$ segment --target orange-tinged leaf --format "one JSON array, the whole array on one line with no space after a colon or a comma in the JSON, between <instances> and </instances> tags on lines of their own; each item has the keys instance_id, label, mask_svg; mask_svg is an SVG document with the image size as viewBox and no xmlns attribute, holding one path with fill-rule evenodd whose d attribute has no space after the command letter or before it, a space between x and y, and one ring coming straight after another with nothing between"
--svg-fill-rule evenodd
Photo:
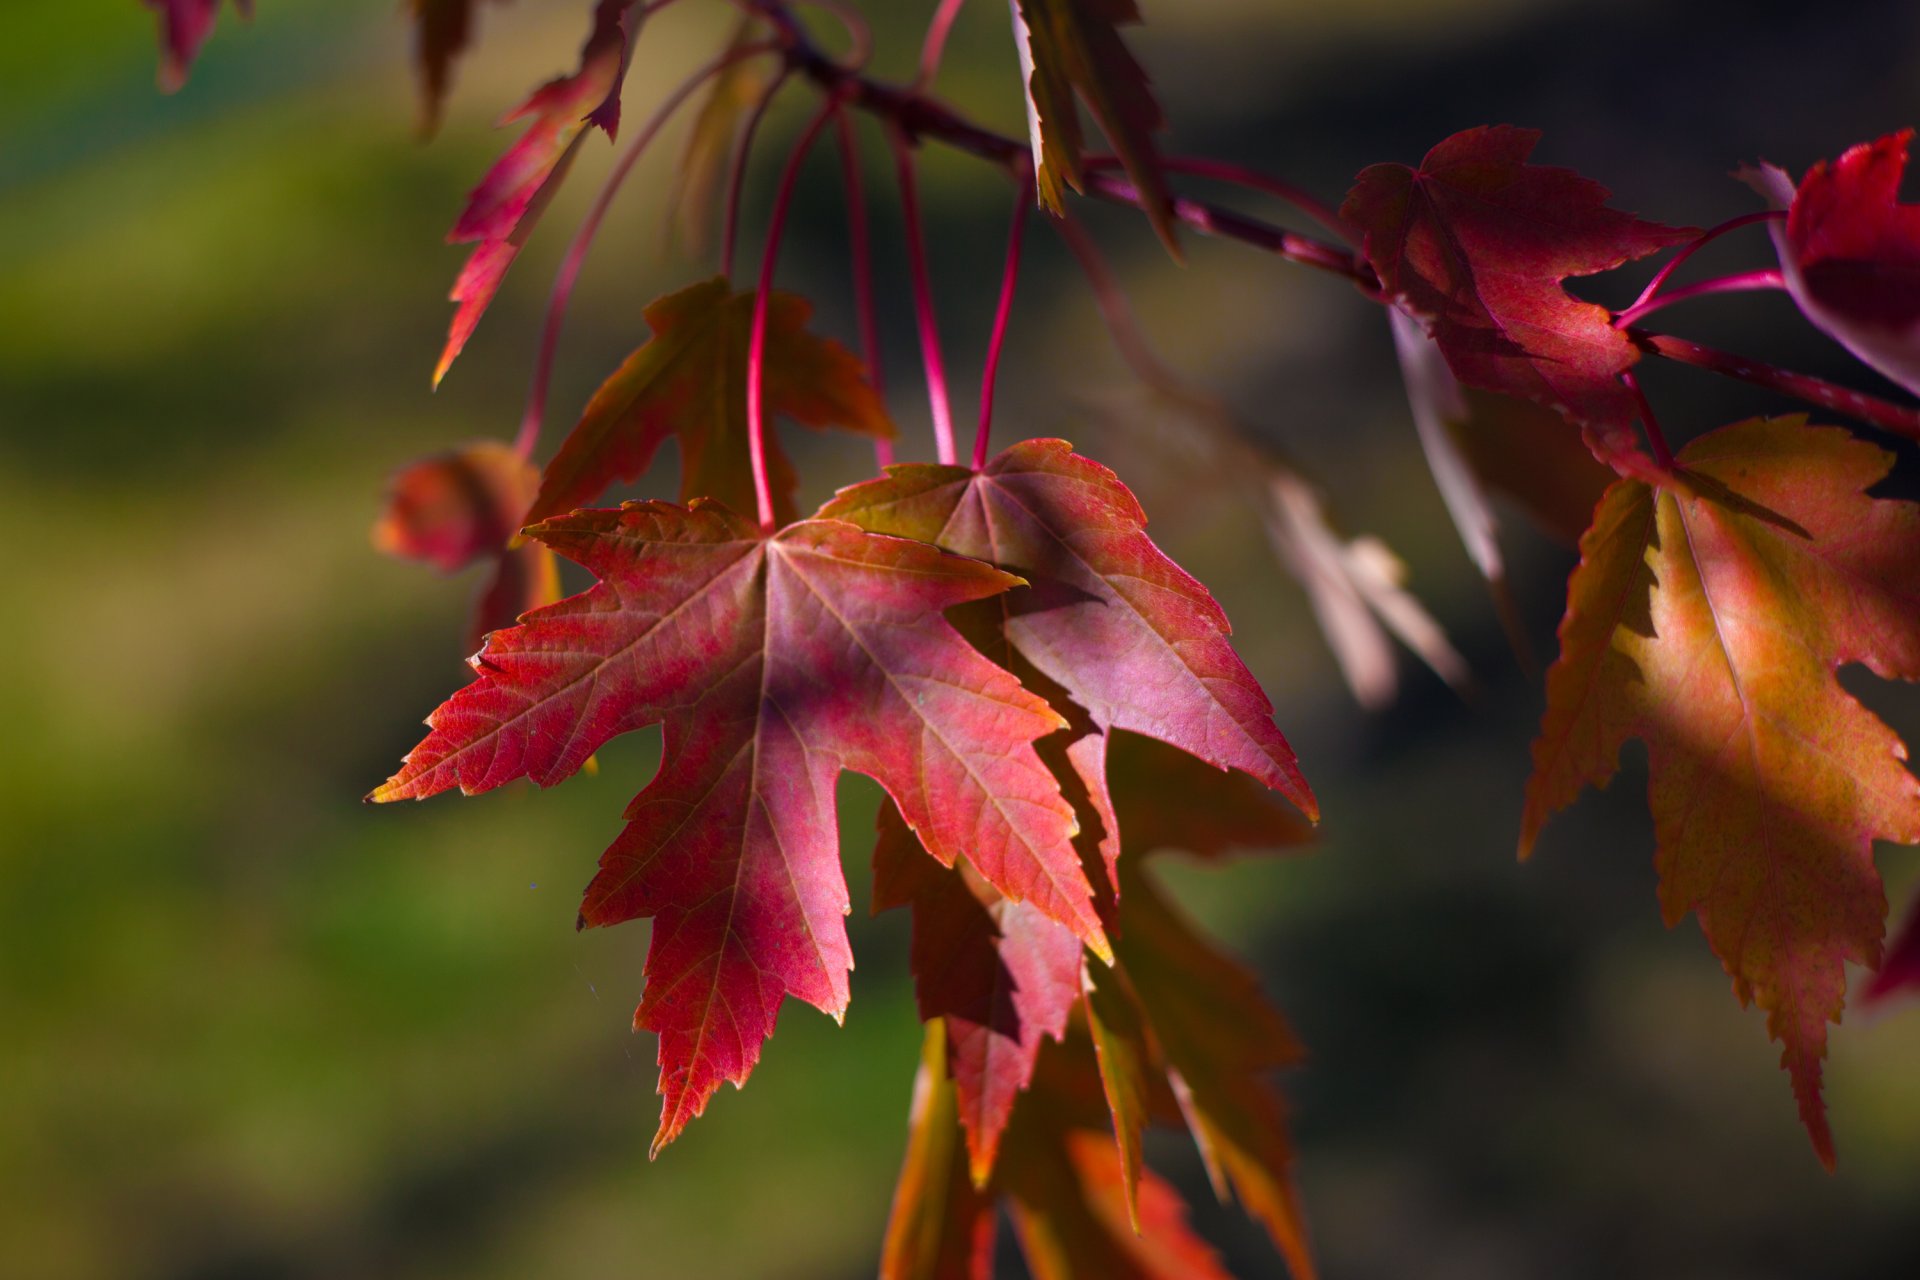
<instances>
[{"instance_id":1,"label":"orange-tinged leaf","mask_svg":"<svg viewBox=\"0 0 1920 1280\"><path fill-rule=\"evenodd\" d=\"M1602 272L1693 237L1693 230L1663 227L1605 207L1606 189L1569 170L1526 164L1539 132L1501 126L1466 129L1433 147L1419 167L1379 163L1361 172L1340 216L1365 232L1365 255L1398 305L1428 326L1454 374L1468 385L1533 399L1562 411L1585 427L1589 445L1602 460L1632 472L1651 470L1634 434L1636 403L1617 378L1637 360L1638 351L1604 308L1572 297L1561 284L1566 277Z\"/></svg>"},{"instance_id":2,"label":"orange-tinged leaf","mask_svg":"<svg viewBox=\"0 0 1920 1280\"><path fill-rule=\"evenodd\" d=\"M484 557L498 554L521 526L539 480L539 471L506 444L482 441L413 462L390 478L386 501L372 534L376 547L389 555L428 562L443 572L453 573Z\"/></svg>"},{"instance_id":3,"label":"orange-tinged leaf","mask_svg":"<svg viewBox=\"0 0 1920 1280\"><path fill-rule=\"evenodd\" d=\"M1122 1184L1131 1225L1137 1233L1142 1229L1139 1207L1139 1185L1142 1175L1142 1134L1148 1122L1156 1072L1138 1004L1138 997L1130 988L1124 970L1114 967L1086 974L1085 1015L1096 1056L1102 1087L1112 1119Z\"/></svg>"},{"instance_id":4,"label":"orange-tinged leaf","mask_svg":"<svg viewBox=\"0 0 1920 1280\"><path fill-rule=\"evenodd\" d=\"M598 585L493 635L473 662L477 679L429 717L430 734L372 799L420 798L452 787L482 791L525 775L546 786L564 779L614 735L665 722L661 771L627 809L627 826L606 853L581 907L582 926L654 917L646 990L635 1024L659 1032L663 1113L654 1151L675 1137L723 1081L744 1082L787 994L839 1017L848 1002L847 889L840 871L833 783L844 768L879 780L926 849L948 866L961 854L998 890L1067 924L1087 945L1111 955L1074 847L1074 815L1030 744L1062 723L1046 704L967 645L941 616L945 609L1002 592L1018 580L977 561L834 521L808 520L769 536L716 502L647 503L578 512L534 526L527 533L597 574Z\"/></svg>"},{"instance_id":5,"label":"orange-tinged leaf","mask_svg":"<svg viewBox=\"0 0 1920 1280\"><path fill-rule=\"evenodd\" d=\"M1178 256L1172 199L1151 136L1166 126L1145 72L1126 47L1118 28L1142 21L1135 0L1016 0L1013 10L1015 36L1027 93L1028 115L1039 199L1054 214L1064 211L1064 186L1083 190L1082 154L1084 143L1077 100L1084 103L1110 142L1141 197L1142 205L1161 240Z\"/></svg>"},{"instance_id":6,"label":"orange-tinged leaf","mask_svg":"<svg viewBox=\"0 0 1920 1280\"><path fill-rule=\"evenodd\" d=\"M1274 1069L1298 1063L1303 1052L1285 1022L1260 993L1255 977L1208 942L1176 911L1135 860L1122 859L1121 928L1117 941L1118 958L1137 996L1143 1019L1220 1196L1231 1189L1247 1212L1264 1225L1297 1280L1315 1276L1303 1209L1292 1176L1293 1149L1283 1102L1268 1077Z\"/></svg>"},{"instance_id":7,"label":"orange-tinged leaf","mask_svg":"<svg viewBox=\"0 0 1920 1280\"><path fill-rule=\"evenodd\" d=\"M1744 422L1703 437L1680 455L1681 476L1659 491L1623 480L1604 499L1572 580L1523 820L1521 853L1529 853L1544 821L1586 785L1605 785L1627 737L1647 742L1662 914L1670 925L1692 911L1733 981L1736 996L1764 1008L1815 1149L1830 1168L1834 1153L1820 1088L1828 1025L1842 1014L1846 964L1878 965L1887 903L1871 853L1874 840L1920 842L1920 792L1898 737L1843 690L1834 676L1840 665L1860 662L1883 678L1920 679L1920 507L1866 496L1892 465L1890 455L1843 432L1793 418Z\"/></svg>"},{"instance_id":8,"label":"orange-tinged leaf","mask_svg":"<svg viewBox=\"0 0 1920 1280\"><path fill-rule=\"evenodd\" d=\"M525 242L561 184L590 125L601 127L611 136L617 131L620 109L620 88L630 57L634 0L600 0L576 73L550 81L499 122L503 125L530 119L530 126L475 187L446 241L451 244L478 242L449 295L458 307L433 379L437 386L471 336Z\"/></svg>"},{"instance_id":9,"label":"orange-tinged leaf","mask_svg":"<svg viewBox=\"0 0 1920 1280\"><path fill-rule=\"evenodd\" d=\"M371 534L377 548L399 558L424 561L449 574L486 558L496 562L493 574L478 596L466 638L468 654L477 650L488 631L513 624L524 612L559 599L558 573L551 552L539 543L514 543L538 484L538 470L505 444L483 441L419 460L405 467L390 479L386 502Z\"/></svg>"},{"instance_id":10,"label":"orange-tinged leaf","mask_svg":"<svg viewBox=\"0 0 1920 1280\"><path fill-rule=\"evenodd\" d=\"M1033 1135L1016 1125L1003 1178L1014 1227L1034 1280L1231 1280L1212 1248L1190 1229L1184 1202L1169 1184L1143 1169L1138 1190L1139 1232L1133 1230L1119 1156L1105 1134L1083 1130L1064 1131L1041 1124Z\"/></svg>"},{"instance_id":11,"label":"orange-tinged leaf","mask_svg":"<svg viewBox=\"0 0 1920 1280\"><path fill-rule=\"evenodd\" d=\"M881 1280L991 1280L995 1232L993 1194L974 1187L958 1120L958 1103L946 1062L944 1025L937 1020L927 1026L922 1059L916 1075L909 1124L909 1143L896 1187L883 1245L880 1269Z\"/></svg>"},{"instance_id":12,"label":"orange-tinged leaf","mask_svg":"<svg viewBox=\"0 0 1920 1280\"><path fill-rule=\"evenodd\" d=\"M679 440L682 458L681 500L707 496L742 512L755 508L755 496L748 448L746 370L755 295L732 292L724 279L714 278L659 299L644 311L653 335L596 391L580 420L546 468L528 520L537 521L590 503L614 483L633 481L649 467L661 443L671 434ZM810 304L795 295L775 292L769 299L763 390L767 410L813 428L838 427L878 439L895 434L882 402L867 383L860 360L839 344L809 332ZM768 470L777 519L792 521L795 474L774 432L766 434Z\"/></svg>"}]
</instances>

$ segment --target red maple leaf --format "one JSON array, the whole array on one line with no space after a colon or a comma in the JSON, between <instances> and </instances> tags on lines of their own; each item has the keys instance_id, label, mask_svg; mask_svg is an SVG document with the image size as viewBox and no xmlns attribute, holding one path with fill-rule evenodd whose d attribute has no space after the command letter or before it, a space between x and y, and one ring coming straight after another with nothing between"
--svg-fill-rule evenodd
<instances>
[{"instance_id":1,"label":"red maple leaf","mask_svg":"<svg viewBox=\"0 0 1920 1280\"><path fill-rule=\"evenodd\" d=\"M1773 233L1787 289L1808 319L1875 370L1920 395L1920 205L1900 204L1898 196L1913 133L1910 129L1850 148L1837 161L1814 164L1796 190L1785 172L1768 164L1740 175L1776 205L1789 210L1785 225L1774 224Z\"/></svg>"},{"instance_id":2,"label":"red maple leaf","mask_svg":"<svg viewBox=\"0 0 1920 1280\"><path fill-rule=\"evenodd\" d=\"M1573 171L1524 163L1540 137L1535 131L1497 125L1463 130L1432 148L1418 169L1392 162L1363 169L1341 210L1342 217L1365 233L1365 255L1398 306L1428 325L1455 376L1466 384L1547 403L1588 428L1589 445L1602 460L1634 467L1642 456L1633 431L1636 403L1618 379L1639 355L1626 334L1615 329L1606 308L1574 298L1561 286L1564 278L1601 272L1691 238L1695 231L1664 227L1606 207L1607 189Z\"/></svg>"},{"instance_id":3,"label":"red maple leaf","mask_svg":"<svg viewBox=\"0 0 1920 1280\"><path fill-rule=\"evenodd\" d=\"M159 76L160 87L165 92L175 92L184 84L191 66L215 24L221 0L144 0L147 6L156 11L159 19L162 60ZM244 17L252 17L253 0L233 0Z\"/></svg>"},{"instance_id":4,"label":"red maple leaf","mask_svg":"<svg viewBox=\"0 0 1920 1280\"><path fill-rule=\"evenodd\" d=\"M828 519L799 522L769 537L718 503L647 503L573 513L527 531L601 578L590 591L529 615L524 625L494 634L473 662L478 678L430 716L431 733L373 800L487 789L524 775L546 786L567 777L611 736L665 721L665 754L658 777L635 799L582 904L583 927L654 916L646 992L635 1025L659 1032L663 1113L654 1151L673 1139L723 1080L745 1081L788 993L839 1017L848 1002L847 889L839 868L833 785L842 768L865 773L882 783L925 848L949 866L960 853L999 891L1067 924L1090 947L1111 954L1073 845L1074 816L1031 743L1061 726L1057 714L965 643L941 611L1004 591L1019 580L979 562Z\"/></svg>"},{"instance_id":5,"label":"red maple leaf","mask_svg":"<svg viewBox=\"0 0 1920 1280\"><path fill-rule=\"evenodd\" d=\"M459 304L433 378L437 386L468 341L513 262L564 178L590 125L615 135L620 115L620 89L631 54L630 14L635 0L600 0L576 73L550 81L499 122L503 125L530 118L532 124L475 187L446 241L451 244L478 242L450 292L450 300Z\"/></svg>"}]
</instances>

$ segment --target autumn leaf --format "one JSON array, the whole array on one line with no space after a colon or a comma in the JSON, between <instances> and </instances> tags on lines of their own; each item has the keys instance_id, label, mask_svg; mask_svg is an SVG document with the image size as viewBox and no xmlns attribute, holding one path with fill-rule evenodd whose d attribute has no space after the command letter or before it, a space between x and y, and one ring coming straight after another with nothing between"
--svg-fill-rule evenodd
<instances>
[{"instance_id":1,"label":"autumn leaf","mask_svg":"<svg viewBox=\"0 0 1920 1280\"><path fill-rule=\"evenodd\" d=\"M1312 818L1318 811L1291 748L1271 720L1272 706L1230 644L1227 618L1203 585L1175 565L1145 534L1146 518L1133 496L1111 471L1073 452L1064 440L1032 440L1010 447L979 471L920 463L892 466L885 477L844 489L820 514L976 557L1020 574L1030 584L1004 598L1004 632L1014 649L1086 711L1102 733L1122 729L1153 736L1223 769L1238 768L1286 796Z\"/></svg>"},{"instance_id":2,"label":"autumn leaf","mask_svg":"<svg viewBox=\"0 0 1920 1280\"><path fill-rule=\"evenodd\" d=\"M1314 829L1294 811L1274 801L1273 794L1243 773L1222 771L1154 739L1127 732L1114 732L1106 760L1106 776L1117 825L1124 834L1124 854L1139 858L1162 850L1176 850L1207 861L1217 861L1236 851L1301 847L1314 838Z\"/></svg>"},{"instance_id":3,"label":"autumn leaf","mask_svg":"<svg viewBox=\"0 0 1920 1280\"><path fill-rule=\"evenodd\" d=\"M1789 216L1771 227L1787 290L1808 319L1871 367L1914 394L1920 394L1920 205L1898 203L1898 196L1913 133L1910 129L1850 148L1835 161L1815 164L1796 189L1785 172L1769 164L1746 170L1740 175Z\"/></svg>"},{"instance_id":4,"label":"autumn leaf","mask_svg":"<svg viewBox=\"0 0 1920 1280\"><path fill-rule=\"evenodd\" d=\"M1561 429L1564 423L1554 411L1531 401L1472 388L1465 388L1466 418L1448 425L1465 463L1485 489L1510 501L1539 530L1569 548L1576 546L1592 519L1595 507L1617 474L1597 460L1576 436Z\"/></svg>"},{"instance_id":5,"label":"autumn leaf","mask_svg":"<svg viewBox=\"0 0 1920 1280\"><path fill-rule=\"evenodd\" d=\"M1348 539L1333 527L1319 494L1302 477L1281 467L1270 468L1265 496L1268 533L1277 557L1306 591L1320 627L1357 702L1373 709L1389 704L1397 692L1399 679L1389 633L1422 659L1446 684L1458 688L1470 682L1467 664L1423 605L1406 588L1406 568L1381 540L1366 536Z\"/></svg>"},{"instance_id":6,"label":"autumn leaf","mask_svg":"<svg viewBox=\"0 0 1920 1280\"><path fill-rule=\"evenodd\" d=\"M1143 208L1162 241L1178 256L1172 199L1151 136L1166 126L1145 72L1126 47L1118 28L1142 21L1135 0L1016 0L1013 10L1015 36L1024 80L1038 194L1043 205L1056 214L1064 212L1064 186L1084 191L1082 155L1084 141L1076 98L1086 104L1139 192Z\"/></svg>"},{"instance_id":7,"label":"autumn leaf","mask_svg":"<svg viewBox=\"0 0 1920 1280\"><path fill-rule=\"evenodd\" d=\"M634 0L598 0L593 25L575 73L550 81L500 121L502 126L526 119L532 124L475 187L446 241L451 244L477 243L449 295L458 307L433 377L436 387L467 343L520 250L562 182L590 125L601 127L611 137L617 130L620 111L620 88L630 57Z\"/></svg>"},{"instance_id":8,"label":"autumn leaf","mask_svg":"<svg viewBox=\"0 0 1920 1280\"><path fill-rule=\"evenodd\" d=\"M1252 974L1218 950L1175 910L1136 859L1122 856L1121 927L1116 940L1119 965L1136 995L1140 1013L1205 1161L1217 1194L1224 1200L1230 1188L1245 1209L1266 1228L1297 1280L1315 1276L1302 1206L1292 1178L1293 1149L1283 1104L1269 1077L1273 1070L1299 1063L1303 1051L1282 1018L1263 997Z\"/></svg>"},{"instance_id":9,"label":"autumn leaf","mask_svg":"<svg viewBox=\"0 0 1920 1280\"><path fill-rule=\"evenodd\" d=\"M1526 164L1539 132L1498 125L1464 130L1434 147L1417 170L1401 164L1377 164L1361 171L1340 215L1365 233L1365 255L1398 306L1426 325L1455 375L1466 384L1532 399L1556 408L1587 428L1588 444L1603 461L1638 472L1648 467L1633 431L1637 405L1618 379L1637 359L1637 350L1606 309L1570 296L1561 281L1608 270L1693 237L1693 230L1663 227L1605 207L1606 189L1569 170Z\"/></svg>"},{"instance_id":10,"label":"autumn leaf","mask_svg":"<svg viewBox=\"0 0 1920 1280\"><path fill-rule=\"evenodd\" d=\"M156 11L159 20L162 61L158 78L161 90L172 94L182 87L202 45L211 33L219 12L221 0L143 0L148 7ZM252 18L253 0L233 0L243 17Z\"/></svg>"},{"instance_id":11,"label":"autumn leaf","mask_svg":"<svg viewBox=\"0 0 1920 1280\"><path fill-rule=\"evenodd\" d=\"M1056 1070L1044 1063L1035 1088L1024 1097L1009 1131L1007 1156L996 1177L1034 1280L1082 1280L1085 1276L1124 1280L1231 1280L1211 1247L1191 1230L1184 1202L1172 1187L1148 1170L1140 1170L1136 1216L1131 1212L1122 1162L1110 1137L1095 1127L1102 1103L1082 1038L1047 1048Z\"/></svg>"},{"instance_id":12,"label":"autumn leaf","mask_svg":"<svg viewBox=\"0 0 1920 1280\"><path fill-rule=\"evenodd\" d=\"M741 57L727 63L714 75L689 131L671 180L673 185L665 204L691 258L703 258L708 251L715 209L737 145L745 114L773 82L772 63L763 59ZM728 45L728 54L738 54L762 37L757 24L750 15L743 14Z\"/></svg>"},{"instance_id":13,"label":"autumn leaf","mask_svg":"<svg viewBox=\"0 0 1920 1280\"><path fill-rule=\"evenodd\" d=\"M1012 902L978 877L964 861L945 869L927 855L891 802L881 805L874 861L874 910L912 905L911 965L921 1020L944 1024L947 1062L967 1140L969 1173L975 1185L986 1185L1017 1096L1030 1085L1043 1036L1059 1040L1082 993L1081 939L1029 903Z\"/></svg>"},{"instance_id":14,"label":"autumn leaf","mask_svg":"<svg viewBox=\"0 0 1920 1280\"><path fill-rule=\"evenodd\" d=\"M1897 937L1887 949L1880 968L1863 990L1863 1002L1871 1004L1887 1000L1897 995L1920 990L1920 898L1916 898Z\"/></svg>"},{"instance_id":15,"label":"autumn leaf","mask_svg":"<svg viewBox=\"0 0 1920 1280\"><path fill-rule=\"evenodd\" d=\"M453 63L469 46L480 0L409 0L415 28L415 57L421 95L420 121L423 133L430 133L437 129L452 80Z\"/></svg>"},{"instance_id":16,"label":"autumn leaf","mask_svg":"<svg viewBox=\"0 0 1920 1280\"><path fill-rule=\"evenodd\" d=\"M419 460L396 473L389 482L386 500L372 533L375 546L390 556L429 563L444 573L454 573L480 560L494 560L494 571L479 594L466 638L468 654L477 651L487 632L513 624L523 612L559 599L558 577L551 552L541 544L516 540L539 480L538 470L507 445L485 440Z\"/></svg>"},{"instance_id":17,"label":"autumn leaf","mask_svg":"<svg viewBox=\"0 0 1920 1280\"><path fill-rule=\"evenodd\" d=\"M770 537L720 504L699 500L688 509L657 501L575 513L534 526L527 533L597 574L598 585L494 635L473 662L478 677L429 717L430 734L373 800L423 797L455 786L478 792L525 775L546 786L564 779L612 736L665 721L665 752L659 774L627 809L627 826L604 855L580 911L583 927L654 917L646 991L635 1024L659 1033L663 1113L654 1152L675 1137L723 1081L745 1081L788 993L839 1017L848 1003L847 891L839 866L833 783L844 768L879 780L925 848L948 866L961 854L997 890L1069 925L1083 942L1110 955L1072 840L1074 816L1030 744L1061 725L1048 706L963 642L940 612L1005 590L1019 580L981 563L828 519L799 522Z\"/></svg>"},{"instance_id":18,"label":"autumn leaf","mask_svg":"<svg viewBox=\"0 0 1920 1280\"><path fill-rule=\"evenodd\" d=\"M1845 994L1844 964L1878 965L1887 903L1871 853L1874 840L1920 842L1920 786L1904 767L1905 745L1836 682L1837 667L1861 662L1882 678L1920 679L1920 507L1865 495L1890 469L1891 456L1840 431L1791 418L1743 422L1698 439L1678 459L1683 470L1667 488L1619 481L1601 503L1572 579L1523 817L1520 854L1528 856L1545 821L1588 785L1605 786L1628 737L1647 743L1662 913L1669 925L1694 912L1743 1004L1754 1000L1765 1010L1815 1149L1830 1168L1835 1155L1820 1090L1828 1023L1839 1021Z\"/></svg>"},{"instance_id":19,"label":"autumn leaf","mask_svg":"<svg viewBox=\"0 0 1920 1280\"><path fill-rule=\"evenodd\" d=\"M740 511L754 509L755 495L748 449L746 369L755 295L732 292L724 279L714 278L654 301L643 314L654 334L595 393L580 420L547 467L528 520L537 521L589 503L613 483L633 481L649 467L660 445L671 434L680 440L682 501L708 496ZM878 439L895 434L882 402L865 379L861 361L839 344L808 331L811 305L792 294L774 293L769 299L763 389L767 410L814 428L836 426ZM769 480L778 520L791 522L796 477L775 433L765 438Z\"/></svg>"}]
</instances>

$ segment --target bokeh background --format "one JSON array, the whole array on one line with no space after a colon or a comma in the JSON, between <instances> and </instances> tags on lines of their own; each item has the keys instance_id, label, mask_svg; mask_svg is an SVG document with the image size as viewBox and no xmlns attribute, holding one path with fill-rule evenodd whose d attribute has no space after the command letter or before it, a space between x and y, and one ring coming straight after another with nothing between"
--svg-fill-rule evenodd
<instances>
[{"instance_id":1,"label":"bokeh background","mask_svg":"<svg viewBox=\"0 0 1920 1280\"><path fill-rule=\"evenodd\" d=\"M656 1110L652 1040L629 1033L647 930L574 933L577 892L658 754L650 734L608 748L600 772L560 787L373 810L358 801L417 737L419 717L459 681L463 616L476 583L380 558L367 542L386 474L419 454L514 429L551 268L612 150L596 142L441 392L426 388L460 254L440 241L466 190L505 141L490 120L575 57L586 0L491 4L437 140L417 140L404 27L394 0L263 0L251 26L225 18L184 93L155 94L152 21L132 0L6 0L0 16L0 585L0 1275L26 1277L848 1277L872 1274L918 1054L901 916L868 919L864 867L874 788L842 782L858 969L846 1027L792 1004L749 1089L726 1093L656 1165L644 1157ZM1304 1191L1329 1277L1891 1277L1920 1275L1920 1007L1849 1019L1835 1034L1828 1083L1841 1169L1825 1175L1807 1146L1759 1014L1739 1009L1694 924L1660 925L1637 749L1618 785L1559 821L1532 865L1512 859L1538 687L1518 667L1424 471L1378 313L1336 282L1194 236L1178 269L1132 218L1089 211L1167 361L1219 393L1323 481L1346 528L1385 537L1477 673L1467 700L1408 662L1398 704L1363 714L1345 693L1302 600L1229 484L1158 457L1156 430L1059 244L1037 226L1003 380L999 437L1062 434L1115 463L1142 494L1164 544L1215 588L1325 803L1325 840L1309 855L1175 874L1180 895L1260 969L1314 1054L1291 1078ZM1761 156L1793 170L1920 116L1920 9L1902 0L1819 5L1752 0L1149 0L1139 49L1178 128L1169 146L1258 164L1336 198L1364 162L1410 160L1457 127L1502 120L1545 128L1541 158L1582 168L1647 216L1704 226L1753 206L1727 170ZM662 244L667 151L629 188L591 261L562 352L553 402L561 425L643 332L641 306L709 269ZM923 164L943 321L967 422L1010 200L1004 180L936 151ZM1778 298L1743 294L1667 313L1675 331L1874 386ZM812 167L782 269L835 334L853 337L833 165ZM1003 5L981 0L961 20L941 87L971 115L1008 130L1023 125ZM895 211L878 213L891 397L913 456L928 456ZM690 0L645 33L627 90L635 114L725 34L728 6ZM1784 405L1692 370L1649 369L1645 379L1677 436ZM1242 1275L1277 1275L1278 1259L1236 1211L1211 1205L1192 1149L1169 1136L1151 1151ZM1524 628L1547 656L1570 555L1511 517L1507 530ZM871 2L885 75L909 72L930 2ZM812 499L866 472L857 441L794 440ZM760 211L802 94L771 118L748 206ZM1920 697L1848 679L1909 734L1920 727ZM1882 850L1898 914L1920 869L1912 850ZM1764 261L1758 230L1715 252L1728 270ZM868 131L870 187L890 183ZM671 458L640 491L671 493Z\"/></svg>"}]
</instances>

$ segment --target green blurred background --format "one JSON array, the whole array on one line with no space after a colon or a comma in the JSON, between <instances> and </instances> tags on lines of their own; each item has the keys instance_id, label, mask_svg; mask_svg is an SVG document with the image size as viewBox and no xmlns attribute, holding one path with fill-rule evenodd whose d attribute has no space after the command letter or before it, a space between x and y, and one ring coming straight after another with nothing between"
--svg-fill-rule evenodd
<instances>
[{"instance_id":1,"label":"green blurred background","mask_svg":"<svg viewBox=\"0 0 1920 1280\"><path fill-rule=\"evenodd\" d=\"M0 534L8 545L0 745L0 1274L9 1277L842 1277L872 1273L918 1052L901 918L868 919L864 867L874 788L842 783L859 970L846 1027L791 1005L757 1073L651 1165L653 1041L629 1032L647 931L573 932L577 893L658 753L650 734L619 743L566 788L371 810L358 801L417 737L419 717L462 679L458 638L474 583L379 558L366 538L388 472L420 454L514 429L551 268L612 150L596 141L442 391L426 390L461 254L439 243L466 190L506 140L489 121L575 56L587 0L491 4L437 141L417 141L405 29L393 0L263 0L251 26L225 17L184 93L157 95L152 20L132 0L9 0L0 10ZM1759 1015L1738 1009L1694 925L1660 926L1637 752L1620 784L1559 822L1532 866L1511 857L1537 690L1517 667L1424 472L1378 313L1336 282L1194 237L1180 270L1131 218L1090 212L1168 360L1220 392L1324 480L1347 527L1385 536L1477 671L1467 703L1412 666L1398 706L1357 711L1253 516L1217 480L1169 466L1059 244L1037 233L1003 380L999 437L1065 434L1135 482L1167 547L1215 588L1325 804L1325 841L1309 856L1176 874L1182 896L1260 967L1315 1055L1290 1081L1317 1244L1329 1277L1892 1277L1920 1275L1920 1008L1852 1018L1836 1033L1828 1081L1841 1170L1828 1177L1809 1151ZM1705 225L1752 207L1726 170L1761 156L1800 172L1811 160L1914 121L1920 98L1920 16L1909 2L1657 4L1647 0L1149 0L1141 50L1187 151L1249 161L1336 197L1363 162L1413 159L1456 127L1502 120L1545 127L1542 159L1581 167L1649 217ZM591 261L558 366L553 415L563 422L644 331L642 305L710 269L661 248L666 154L631 184ZM924 162L943 318L966 422L1009 205L1004 181L938 152ZM1775 298L1744 296L1669 314L1680 332L1874 386ZM811 169L782 271L843 338L853 334L831 161ZM961 21L941 88L984 123L1022 127L1003 4L976 0ZM725 34L728 6L690 0L645 33L628 88L630 118ZM928 455L892 206L878 213L889 378L909 457ZM1151 1150L1242 1275L1277 1275L1278 1259L1235 1211L1211 1206L1191 1147L1169 1137ZM1782 405L1688 370L1646 375L1676 435ZM1509 520L1525 626L1547 655L1569 555ZM873 3L884 75L908 73L930 2ZM814 500L869 465L857 442L793 441ZM802 94L773 116L748 199L758 211ZM1911 735L1920 698L1848 680ZM1920 866L1911 850L1883 851L1898 914ZM1758 232L1721 262L1759 264ZM889 184L868 131L870 186ZM671 493L671 461L639 491Z\"/></svg>"}]
</instances>

